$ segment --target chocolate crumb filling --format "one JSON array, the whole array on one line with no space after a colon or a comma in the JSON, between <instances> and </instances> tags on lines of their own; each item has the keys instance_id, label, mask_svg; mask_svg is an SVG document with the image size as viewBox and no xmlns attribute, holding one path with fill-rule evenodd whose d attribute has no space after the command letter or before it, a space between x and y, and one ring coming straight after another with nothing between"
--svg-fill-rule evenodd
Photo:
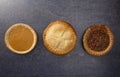
<instances>
[{"instance_id":1,"label":"chocolate crumb filling","mask_svg":"<svg viewBox=\"0 0 120 77\"><path fill-rule=\"evenodd\" d=\"M108 46L110 41L109 40L109 35L103 30L93 30L95 31L91 31L91 33L89 35L87 40L88 46L91 50L100 51L105 50Z\"/></svg>"}]
</instances>

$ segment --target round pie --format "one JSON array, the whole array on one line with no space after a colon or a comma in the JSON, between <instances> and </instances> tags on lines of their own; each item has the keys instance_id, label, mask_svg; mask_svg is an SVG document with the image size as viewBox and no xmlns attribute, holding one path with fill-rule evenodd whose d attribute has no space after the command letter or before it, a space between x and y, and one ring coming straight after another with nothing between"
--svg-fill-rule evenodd
<instances>
[{"instance_id":1,"label":"round pie","mask_svg":"<svg viewBox=\"0 0 120 77\"><path fill-rule=\"evenodd\" d=\"M108 26L102 25L94 25L92 26L86 30L86 31L83 38L83 44L86 51L90 54L96 56L100 56L104 55L108 53L112 47L113 46L114 38L112 31L110 30Z\"/></svg>"},{"instance_id":2,"label":"round pie","mask_svg":"<svg viewBox=\"0 0 120 77\"><path fill-rule=\"evenodd\" d=\"M52 53L58 55L65 55L69 53L75 46L77 41L77 38L76 33L72 26L68 23L64 21L60 20L56 20L58 21L55 21L49 24L48 27L44 30L43 37L44 44L47 49Z\"/></svg>"},{"instance_id":3,"label":"round pie","mask_svg":"<svg viewBox=\"0 0 120 77\"><path fill-rule=\"evenodd\" d=\"M32 29L29 25L21 23L16 24L13 25L6 31L5 36L5 42L7 47L12 51L18 54L25 54L31 51L35 46L37 41L37 37L36 33L33 29L33 27Z\"/></svg>"}]
</instances>

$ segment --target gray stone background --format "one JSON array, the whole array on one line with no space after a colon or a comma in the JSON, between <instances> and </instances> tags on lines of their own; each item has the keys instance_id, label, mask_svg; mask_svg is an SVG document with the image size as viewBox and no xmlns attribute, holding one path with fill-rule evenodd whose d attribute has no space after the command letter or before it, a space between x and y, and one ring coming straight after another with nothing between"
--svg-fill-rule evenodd
<instances>
[{"instance_id":1,"label":"gray stone background","mask_svg":"<svg viewBox=\"0 0 120 77\"><path fill-rule=\"evenodd\" d=\"M120 77L120 24L120 0L0 0L0 77ZM46 48L44 47L42 38L42 34L45 28L49 23L59 19L64 20L72 24L76 31L77 32L78 40L77 44L74 50L69 54L65 56L57 56L48 52ZM91 25L93 25L94 24L103 24L108 25L113 32L115 39L114 45L110 53L104 56L100 57L95 57L88 54L85 51L82 44L82 39L84 31ZM16 23L24 23L29 25L34 28L38 35L38 41L36 46L34 50L29 53L25 55L18 55L14 53L7 49L4 43L4 37L5 31L12 25Z\"/></svg>"}]
</instances>

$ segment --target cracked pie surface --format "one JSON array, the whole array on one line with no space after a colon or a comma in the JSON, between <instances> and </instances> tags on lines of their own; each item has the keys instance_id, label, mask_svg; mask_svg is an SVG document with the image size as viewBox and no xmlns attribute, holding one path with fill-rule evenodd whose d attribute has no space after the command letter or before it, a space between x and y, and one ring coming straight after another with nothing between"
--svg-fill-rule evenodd
<instances>
[{"instance_id":1,"label":"cracked pie surface","mask_svg":"<svg viewBox=\"0 0 120 77\"><path fill-rule=\"evenodd\" d=\"M60 20L56 20L58 21L51 22L48 26L44 31L43 35L43 39L45 47L52 53L58 55L65 55L69 53L75 46L77 41L77 38L76 33L72 26L68 23L64 21Z\"/></svg>"}]
</instances>

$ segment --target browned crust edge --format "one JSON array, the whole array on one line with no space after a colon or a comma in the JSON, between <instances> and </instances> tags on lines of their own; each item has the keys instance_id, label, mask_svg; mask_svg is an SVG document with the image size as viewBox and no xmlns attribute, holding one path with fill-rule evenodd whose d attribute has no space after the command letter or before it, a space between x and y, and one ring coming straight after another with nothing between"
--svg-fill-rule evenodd
<instances>
[{"instance_id":1,"label":"browned crust edge","mask_svg":"<svg viewBox=\"0 0 120 77\"><path fill-rule=\"evenodd\" d=\"M67 55L69 53L75 48L77 41L77 35L75 30L72 26L72 25L65 21L61 20L56 20L58 21L54 21L49 24L46 28L43 33L43 37L44 45L50 52L56 55L61 56ZM72 30L73 34L75 34L76 38L75 36L74 46L68 50L67 51L63 51L61 52L60 50L60 52L50 47L45 40L45 37L48 30L53 24L55 24L56 23L61 23L71 28L72 28L73 32Z\"/></svg>"},{"instance_id":2,"label":"browned crust edge","mask_svg":"<svg viewBox=\"0 0 120 77\"><path fill-rule=\"evenodd\" d=\"M37 35L34 29L28 25L23 23L17 23L15 24L8 28L8 29L5 34L4 40L7 48L11 50L13 52L19 54L26 54L32 50L33 49L34 49L35 46L37 42ZM9 43L8 40L9 33L12 31L10 30L18 26L19 25L29 28L27 29L31 29L29 30L33 33L34 39L34 41L31 47L31 48L27 49L29 50L23 51L18 51L12 48Z\"/></svg>"},{"instance_id":3,"label":"browned crust edge","mask_svg":"<svg viewBox=\"0 0 120 77\"><path fill-rule=\"evenodd\" d=\"M101 56L105 55L110 52L111 49L113 45L114 41L114 36L112 32L108 26L100 24L95 24L97 25L94 25L88 28L85 32L83 38L83 43L84 47L88 54L89 53L90 55L97 56ZM104 50L98 52L90 49L87 44L87 38L89 34L91 31L91 29L95 28L93 29L99 29L100 27L104 27L105 28L104 31L106 28L106 32L109 36L110 40L109 39L110 42L108 47Z\"/></svg>"}]
</instances>

